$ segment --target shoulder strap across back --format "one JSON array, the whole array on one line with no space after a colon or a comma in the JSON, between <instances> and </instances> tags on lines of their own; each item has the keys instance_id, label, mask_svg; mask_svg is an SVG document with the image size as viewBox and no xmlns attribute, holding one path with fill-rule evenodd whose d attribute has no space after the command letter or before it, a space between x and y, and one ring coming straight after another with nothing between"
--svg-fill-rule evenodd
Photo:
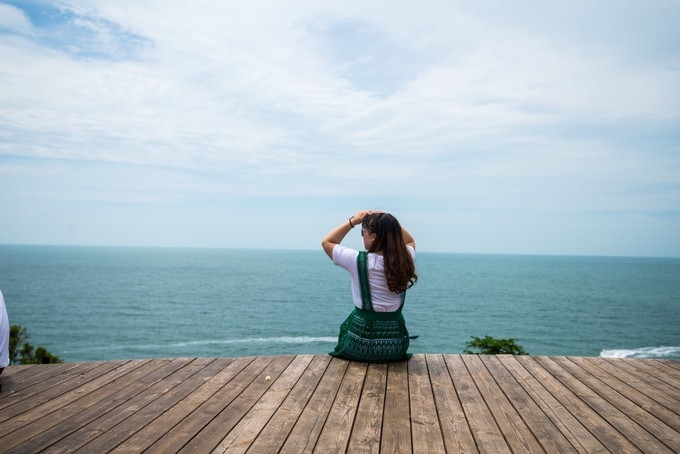
<instances>
[{"instance_id":1,"label":"shoulder strap across back","mask_svg":"<svg viewBox=\"0 0 680 454\"><path fill-rule=\"evenodd\" d=\"M372 300L368 278L368 269L367 258L368 254L364 251L360 251L357 260L357 266L362 302L362 310L373 312Z\"/></svg>"}]
</instances>

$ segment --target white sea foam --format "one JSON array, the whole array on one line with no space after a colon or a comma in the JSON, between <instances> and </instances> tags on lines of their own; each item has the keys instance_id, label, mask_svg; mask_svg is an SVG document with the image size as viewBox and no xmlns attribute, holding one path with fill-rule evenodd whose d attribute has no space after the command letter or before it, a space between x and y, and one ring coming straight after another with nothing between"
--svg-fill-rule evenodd
<instances>
[{"instance_id":1,"label":"white sea foam","mask_svg":"<svg viewBox=\"0 0 680 454\"><path fill-rule=\"evenodd\" d=\"M179 347L193 345L214 345L237 344L265 344L269 343L278 344L300 344L322 342L336 342L338 337L321 337L299 336L281 336L279 337L270 337L248 338L234 339L212 340L201 340L171 344L171 346Z\"/></svg>"},{"instance_id":2,"label":"white sea foam","mask_svg":"<svg viewBox=\"0 0 680 454\"><path fill-rule=\"evenodd\" d=\"M680 347L660 346L662 347L648 347L633 349L616 349L602 350L599 357L616 358L680 358Z\"/></svg>"},{"instance_id":3,"label":"white sea foam","mask_svg":"<svg viewBox=\"0 0 680 454\"><path fill-rule=\"evenodd\" d=\"M264 345L269 344L297 344L320 343L332 343L337 342L337 337L288 336L273 337L243 338L235 339L219 339L201 340L163 344L123 345L109 345L89 348L90 351L94 350L101 351L126 350L151 350L156 349L179 348L195 346L218 345L260 344ZM62 352L64 354L80 353L80 349Z\"/></svg>"}]
</instances>

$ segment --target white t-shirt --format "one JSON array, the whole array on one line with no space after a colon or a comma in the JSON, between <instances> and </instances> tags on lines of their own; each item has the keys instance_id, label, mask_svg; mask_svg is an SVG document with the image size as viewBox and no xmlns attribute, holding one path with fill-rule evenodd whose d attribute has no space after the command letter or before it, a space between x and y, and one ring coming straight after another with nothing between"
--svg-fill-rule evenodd
<instances>
[{"instance_id":1,"label":"white t-shirt","mask_svg":"<svg viewBox=\"0 0 680 454\"><path fill-rule=\"evenodd\" d=\"M381 255L373 253L369 253L367 259L368 276L371 292L371 297L374 311L379 312L394 312L398 310L401 304L402 295L397 293L391 292L388 287L384 271L384 260ZM338 244L334 246L332 254L334 264L345 269L350 273L351 279L351 288L354 305L359 308L362 308L362 301L357 267L356 263L359 251ZM412 257L415 258L415 250L408 245L407 248Z\"/></svg>"},{"instance_id":2,"label":"white t-shirt","mask_svg":"<svg viewBox=\"0 0 680 454\"><path fill-rule=\"evenodd\" d=\"M0 368L8 367L9 361L9 333L10 329L8 317L5 306L4 298L0 290Z\"/></svg>"}]
</instances>

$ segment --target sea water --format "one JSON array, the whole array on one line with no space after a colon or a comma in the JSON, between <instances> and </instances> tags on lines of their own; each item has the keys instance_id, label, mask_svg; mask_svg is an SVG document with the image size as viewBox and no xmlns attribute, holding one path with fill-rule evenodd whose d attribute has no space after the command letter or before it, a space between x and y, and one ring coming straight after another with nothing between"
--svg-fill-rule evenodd
<instances>
[{"instance_id":1,"label":"sea water","mask_svg":"<svg viewBox=\"0 0 680 454\"><path fill-rule=\"evenodd\" d=\"M32 345L41 345L68 362L159 357L230 356L318 353L332 351L340 324L352 309L347 271L333 265L323 251L38 246L0 245L0 288L4 295L11 323L27 327ZM492 255L417 253L418 282L407 294L404 314L411 334L420 336L410 344L412 353L461 353L472 337L514 338L531 355L558 355L680 358L680 258L652 258Z\"/></svg>"}]
</instances>

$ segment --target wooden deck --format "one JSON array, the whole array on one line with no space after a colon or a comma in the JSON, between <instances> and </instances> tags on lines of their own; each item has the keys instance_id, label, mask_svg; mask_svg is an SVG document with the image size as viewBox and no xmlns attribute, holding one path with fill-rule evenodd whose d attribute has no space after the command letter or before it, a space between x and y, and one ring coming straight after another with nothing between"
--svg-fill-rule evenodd
<instances>
[{"instance_id":1,"label":"wooden deck","mask_svg":"<svg viewBox=\"0 0 680 454\"><path fill-rule=\"evenodd\" d=\"M222 358L187 358L100 362L8 367L0 378L3 388L0 397L0 452L41 452L239 452L265 453L406 452L424 453L485 452L491 453L520 452L642 452L653 453L680 452L680 361L555 357L447 355L415 355L409 362L371 365L340 360L324 355Z\"/></svg>"}]
</instances>

